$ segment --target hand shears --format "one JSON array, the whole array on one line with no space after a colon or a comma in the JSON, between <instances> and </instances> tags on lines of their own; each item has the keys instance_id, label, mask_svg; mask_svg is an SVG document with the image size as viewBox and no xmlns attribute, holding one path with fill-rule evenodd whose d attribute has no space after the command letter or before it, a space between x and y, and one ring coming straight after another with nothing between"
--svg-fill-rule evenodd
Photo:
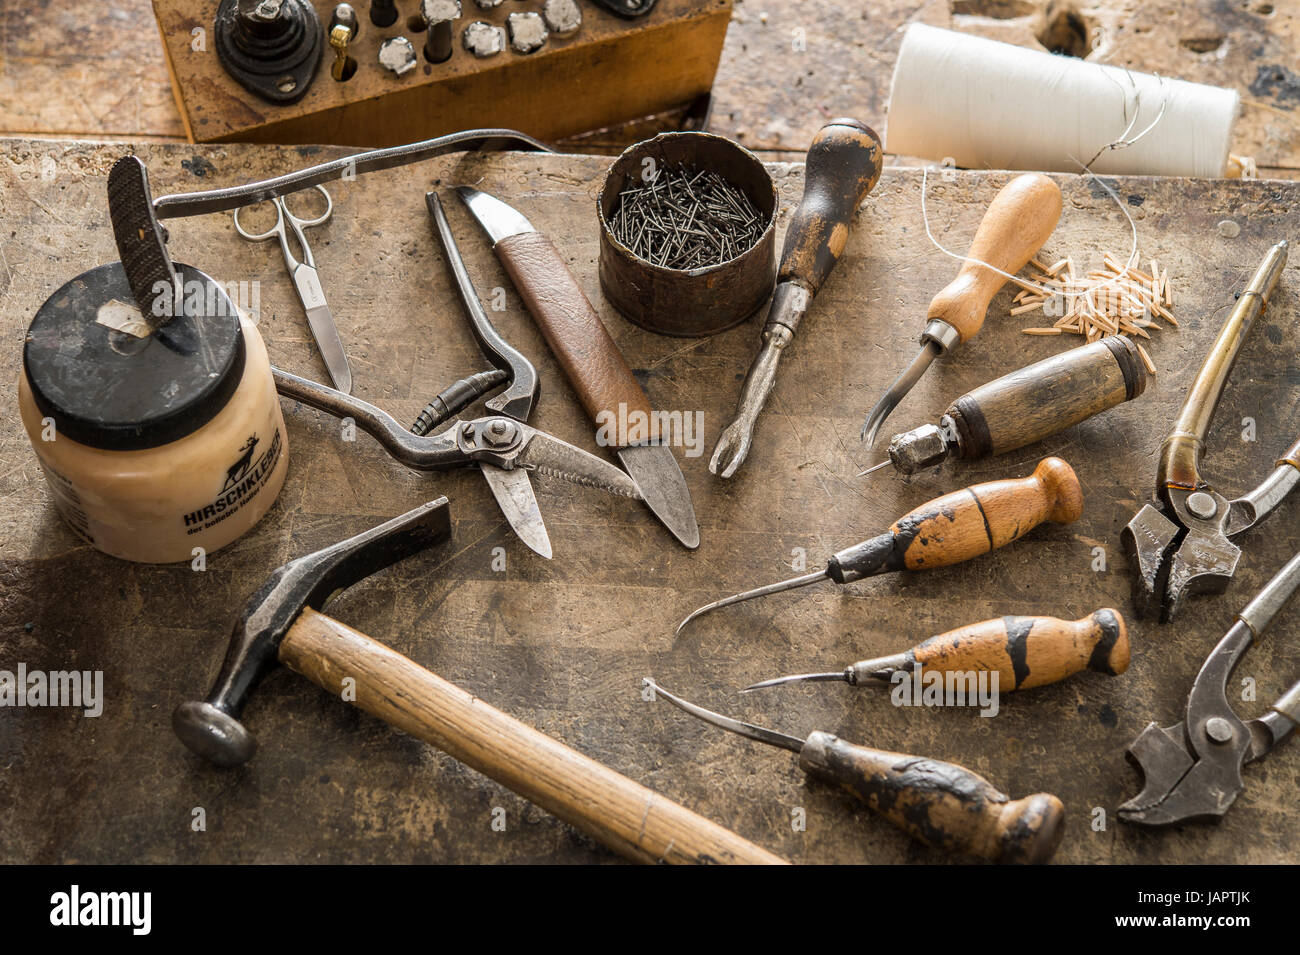
<instances>
[{"instance_id":1,"label":"hand shears","mask_svg":"<svg viewBox=\"0 0 1300 955\"><path fill-rule=\"evenodd\" d=\"M352 377L343 346L321 284L312 251L306 240L304 229L325 223L332 216L332 200L327 190L320 184L316 188L324 196L326 205L323 213L313 218L301 218L290 211L283 197L277 196L269 200L276 211L275 225L263 232L253 233L245 229L240 221L240 213L249 206L235 209L233 217L236 230L243 237L251 241L263 241L278 237L287 268L306 314L307 320L335 389L346 394L351 393ZM303 260L298 260L287 240L290 231L302 252Z\"/></svg>"},{"instance_id":2,"label":"hand shears","mask_svg":"<svg viewBox=\"0 0 1300 955\"><path fill-rule=\"evenodd\" d=\"M524 543L543 557L551 558L552 548L527 472L534 471L617 495L643 500L639 486L626 472L594 455L526 424L540 389L536 372L529 360L500 337L481 307L436 194L430 192L425 198L476 339L494 368L466 377L439 393L409 431L392 417L369 403L273 368L278 393L340 418L352 418L357 427L376 438L395 460L415 470L431 470L477 464L508 522ZM467 421L452 420L457 413L487 393L500 389L500 393L485 403L490 416ZM436 435L427 434L433 427L451 420L451 426Z\"/></svg>"}]
</instances>

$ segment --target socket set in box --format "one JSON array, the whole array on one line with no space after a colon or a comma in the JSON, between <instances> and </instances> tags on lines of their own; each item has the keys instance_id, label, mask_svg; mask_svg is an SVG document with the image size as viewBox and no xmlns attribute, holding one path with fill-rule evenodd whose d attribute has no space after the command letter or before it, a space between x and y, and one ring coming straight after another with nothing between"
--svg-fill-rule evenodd
<instances>
[{"instance_id":1,"label":"socket set in box","mask_svg":"<svg viewBox=\"0 0 1300 955\"><path fill-rule=\"evenodd\" d=\"M313 0L153 0L174 89L190 141L304 143L384 146L425 139L466 128L501 127L520 129L543 139L557 139L687 105L710 91L731 13L732 0L358 0L354 4Z\"/></svg>"}]
</instances>

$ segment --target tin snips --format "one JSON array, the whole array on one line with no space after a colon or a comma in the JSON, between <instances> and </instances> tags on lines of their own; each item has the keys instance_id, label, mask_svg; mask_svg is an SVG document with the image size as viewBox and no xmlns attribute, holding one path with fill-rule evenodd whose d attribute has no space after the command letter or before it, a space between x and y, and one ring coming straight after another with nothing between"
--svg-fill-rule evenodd
<instances>
[{"instance_id":1,"label":"tin snips","mask_svg":"<svg viewBox=\"0 0 1300 955\"><path fill-rule=\"evenodd\" d=\"M1291 686L1265 715L1244 722L1227 703L1227 683L1235 667L1255 641L1262 638L1271 623L1300 584L1300 554L1296 555L1251 601L1205 661L1191 690L1182 722L1166 728L1151 722L1129 747L1128 755L1146 777L1142 793L1120 806L1117 813L1122 821L1151 827L1222 818L1243 789L1242 766L1266 755L1290 736L1300 722L1300 680Z\"/></svg>"},{"instance_id":2,"label":"tin snips","mask_svg":"<svg viewBox=\"0 0 1300 955\"><path fill-rule=\"evenodd\" d=\"M1209 426L1245 338L1270 296L1287 261L1287 242L1272 246L1237 302L1192 385L1177 420L1161 447L1154 501L1143 506L1122 532L1124 547L1138 570L1134 601L1140 615L1169 621L1189 593L1222 593L1235 572L1241 551L1231 539L1256 525L1275 509L1300 480L1300 439L1277 461L1274 469L1258 487L1231 502L1200 475L1198 466Z\"/></svg>"},{"instance_id":3,"label":"tin snips","mask_svg":"<svg viewBox=\"0 0 1300 955\"><path fill-rule=\"evenodd\" d=\"M273 368L276 387L281 395L342 419L351 419L359 429L373 436L394 459L415 471L477 465L511 528L528 547L545 558L551 558L553 549L528 475L533 471L614 495L643 500L641 488L623 469L526 423L540 391L537 372L526 357L502 338L482 308L436 194L426 194L429 211L476 341L493 367L461 379L437 394L409 430L382 410L359 399ZM456 414L491 392L498 392L483 404L489 415L471 420L456 420ZM450 422L450 426L433 435L432 429Z\"/></svg>"}]
</instances>

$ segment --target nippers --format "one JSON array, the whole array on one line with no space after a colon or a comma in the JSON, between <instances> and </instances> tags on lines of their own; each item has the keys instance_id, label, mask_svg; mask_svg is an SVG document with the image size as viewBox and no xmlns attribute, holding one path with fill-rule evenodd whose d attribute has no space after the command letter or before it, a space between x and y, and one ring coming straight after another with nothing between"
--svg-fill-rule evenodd
<instances>
[{"instance_id":1,"label":"nippers","mask_svg":"<svg viewBox=\"0 0 1300 955\"><path fill-rule=\"evenodd\" d=\"M278 393L340 418L351 418L359 429L375 437L394 459L414 470L433 470L477 463L510 526L525 544L545 558L552 557L551 545L527 472L533 470L610 493L642 501L640 487L626 472L596 456L526 424L539 392L538 376L532 364L497 333L480 304L436 194L428 192L426 200L476 339L493 368L459 380L432 400L409 431L388 414L362 400L273 368ZM497 414L468 421L456 420L440 434L427 434L482 396L500 388L499 394L485 402L485 409Z\"/></svg>"},{"instance_id":2,"label":"nippers","mask_svg":"<svg viewBox=\"0 0 1300 955\"><path fill-rule=\"evenodd\" d=\"M1235 571L1242 551L1231 539L1256 525L1272 512L1300 481L1300 438L1278 460L1273 471L1257 488L1231 502L1200 475L1198 465L1210 423L1242 345L1255 319L1263 310L1286 263L1288 246L1284 240L1271 248L1237 302L1192 385L1177 420L1161 447L1154 501L1143 506L1122 532L1125 550L1136 563L1138 576L1134 596L1139 615L1171 620L1188 594L1224 592Z\"/></svg>"},{"instance_id":3,"label":"nippers","mask_svg":"<svg viewBox=\"0 0 1300 955\"><path fill-rule=\"evenodd\" d=\"M1266 755L1290 736L1300 722L1300 680L1293 684L1264 716L1245 722L1234 712L1227 700L1227 683L1232 671L1253 643L1261 637L1300 584L1300 554L1296 555L1252 600L1206 660L1191 689L1182 723L1163 728L1151 722L1129 747L1128 755L1145 776L1143 792L1119 807L1118 814L1122 821L1151 827L1221 818L1243 789L1242 766Z\"/></svg>"}]
</instances>

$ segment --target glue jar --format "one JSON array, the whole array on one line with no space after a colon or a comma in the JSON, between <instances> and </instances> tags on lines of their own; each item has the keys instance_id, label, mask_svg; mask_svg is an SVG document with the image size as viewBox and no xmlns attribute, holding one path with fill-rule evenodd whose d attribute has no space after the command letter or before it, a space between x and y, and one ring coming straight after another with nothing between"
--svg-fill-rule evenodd
<instances>
[{"instance_id":1,"label":"glue jar","mask_svg":"<svg viewBox=\"0 0 1300 955\"><path fill-rule=\"evenodd\" d=\"M19 389L20 414L58 510L80 537L107 554L148 564L187 561L225 546L252 528L274 503L283 485L288 462L285 428L263 339L218 283L195 268L176 264L180 293L173 316L154 330L138 309L120 262L89 270L59 289L42 306L27 331Z\"/></svg>"}]
</instances>

